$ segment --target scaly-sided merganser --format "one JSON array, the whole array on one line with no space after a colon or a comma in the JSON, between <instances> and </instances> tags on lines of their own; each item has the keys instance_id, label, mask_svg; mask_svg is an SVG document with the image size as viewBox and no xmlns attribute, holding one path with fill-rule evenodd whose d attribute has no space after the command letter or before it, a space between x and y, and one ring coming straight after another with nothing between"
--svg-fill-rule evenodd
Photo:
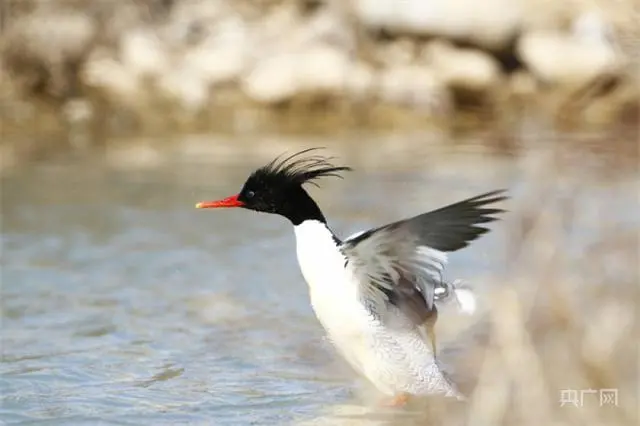
<instances>
[{"instance_id":1,"label":"scaly-sided merganser","mask_svg":"<svg viewBox=\"0 0 640 426\"><path fill-rule=\"evenodd\" d=\"M436 394L461 397L455 386L444 374L436 361L435 337L433 329L437 316L437 304L452 286L443 281L442 275L448 252L459 250L489 230L481 225L497 219L491 216L504 211L486 206L506 199L503 190L489 192L433 211L356 234L342 241L329 229L325 217L316 203L303 188L304 183L315 183L316 179L339 175L352 168L332 165L330 159L317 155L306 156L313 148L296 153L282 160L278 158L253 172L246 181L239 194L217 201L197 203L196 208L240 207L261 212L278 214L288 219L294 226L299 266L308 285L312 307L332 343L354 369L367 378L377 389L391 397L391 405L403 405L409 397Z\"/></svg>"}]
</instances>

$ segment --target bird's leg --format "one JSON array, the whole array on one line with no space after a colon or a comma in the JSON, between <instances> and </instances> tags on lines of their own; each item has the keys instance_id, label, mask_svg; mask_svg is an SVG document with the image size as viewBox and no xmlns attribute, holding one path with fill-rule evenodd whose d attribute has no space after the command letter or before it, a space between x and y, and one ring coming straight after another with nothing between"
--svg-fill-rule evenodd
<instances>
[{"instance_id":1,"label":"bird's leg","mask_svg":"<svg viewBox=\"0 0 640 426\"><path fill-rule=\"evenodd\" d=\"M405 406L408 402L410 398L410 394L402 392L393 396L390 400L386 400L381 403L382 406L387 407L401 407Z\"/></svg>"},{"instance_id":2,"label":"bird's leg","mask_svg":"<svg viewBox=\"0 0 640 426\"><path fill-rule=\"evenodd\" d=\"M434 325L429 325L428 328L427 332L430 339L430 342L432 347L434 358L436 354L436 339L435 332L433 326Z\"/></svg>"},{"instance_id":3,"label":"bird's leg","mask_svg":"<svg viewBox=\"0 0 640 426\"><path fill-rule=\"evenodd\" d=\"M436 346L435 323L436 325L438 315L436 306L434 305L428 316L425 321L424 325L431 344L434 357L436 354Z\"/></svg>"}]
</instances>

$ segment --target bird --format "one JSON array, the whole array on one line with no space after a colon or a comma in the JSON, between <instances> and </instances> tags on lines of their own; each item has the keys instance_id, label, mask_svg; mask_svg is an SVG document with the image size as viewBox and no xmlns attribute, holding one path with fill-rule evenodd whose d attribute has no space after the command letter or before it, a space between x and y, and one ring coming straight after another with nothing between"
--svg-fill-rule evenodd
<instances>
[{"instance_id":1,"label":"bird","mask_svg":"<svg viewBox=\"0 0 640 426\"><path fill-rule=\"evenodd\" d=\"M342 173L352 171L351 167L333 165L334 157L326 157L317 153L318 148L308 148L287 156L281 155L251 173L238 194L220 200L198 202L195 208L239 208L283 216L294 226L297 259L303 277L308 285L310 304L328 339L352 368L372 383L386 397L388 406L403 406L412 398L437 394L465 399L438 363L434 328L438 315L437 306L454 293L459 296L459 304L470 306L475 303L465 291L445 281L442 276L448 253L462 249L490 230L482 225L495 221L504 210L488 206L508 198L504 189L489 192L422 214L357 233L343 240L332 231L321 209L304 187L308 184L318 186L318 179L332 177L342 178Z\"/></svg>"}]
</instances>

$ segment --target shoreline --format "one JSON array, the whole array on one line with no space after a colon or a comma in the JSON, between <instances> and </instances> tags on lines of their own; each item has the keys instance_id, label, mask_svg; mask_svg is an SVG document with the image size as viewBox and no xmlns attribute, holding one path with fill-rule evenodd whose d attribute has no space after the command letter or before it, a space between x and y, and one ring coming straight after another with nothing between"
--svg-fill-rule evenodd
<instances>
[{"instance_id":1,"label":"shoreline","mask_svg":"<svg viewBox=\"0 0 640 426\"><path fill-rule=\"evenodd\" d=\"M123 136L160 137L198 133L249 134L334 134L346 129L402 132L440 127L449 132L486 127L505 134L525 121L537 121L557 130L610 131L640 124L640 69L638 58L640 33L634 24L640 16L632 1L594 8L579 0L562 11L538 0L489 0L484 9L465 14L465 0L449 2L409 0L416 7L434 6L412 21L409 4L389 13L389 1L301 1L285 0L222 2L140 0L119 8L108 2L50 0L9 1L0 11L0 108L3 158L1 168L66 147L98 146Z\"/></svg>"}]
</instances>

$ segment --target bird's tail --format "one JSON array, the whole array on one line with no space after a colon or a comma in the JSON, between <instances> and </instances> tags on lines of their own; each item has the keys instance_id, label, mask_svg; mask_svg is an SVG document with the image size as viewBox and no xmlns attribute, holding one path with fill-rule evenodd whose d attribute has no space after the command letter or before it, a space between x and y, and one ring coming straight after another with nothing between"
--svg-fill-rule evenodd
<instances>
[{"instance_id":1,"label":"bird's tail","mask_svg":"<svg viewBox=\"0 0 640 426\"><path fill-rule=\"evenodd\" d=\"M435 297L436 303L440 302L445 304L451 301L455 301L460 311L465 314L471 315L476 312L477 306L477 299L474 293L463 280L455 280L452 282L443 282L441 287L435 288Z\"/></svg>"}]
</instances>

